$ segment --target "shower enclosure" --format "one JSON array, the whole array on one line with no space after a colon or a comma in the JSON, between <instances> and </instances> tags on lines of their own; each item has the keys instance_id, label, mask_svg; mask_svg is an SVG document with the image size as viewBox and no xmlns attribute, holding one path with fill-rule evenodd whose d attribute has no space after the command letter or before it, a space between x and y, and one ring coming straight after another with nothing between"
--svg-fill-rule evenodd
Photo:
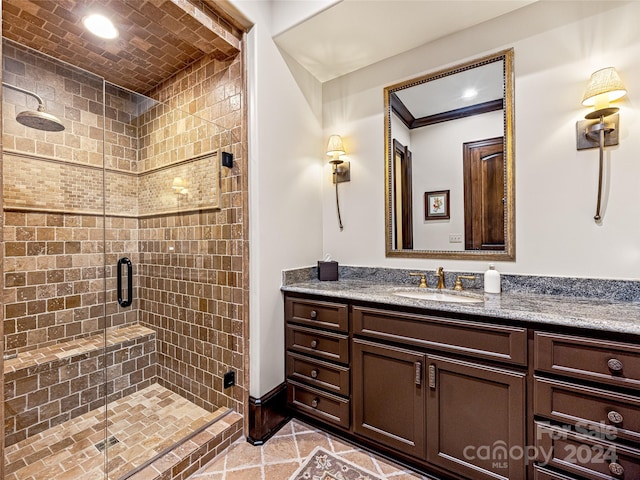
<instances>
[{"instance_id":1,"label":"shower enclosure","mask_svg":"<svg viewBox=\"0 0 640 480\"><path fill-rule=\"evenodd\" d=\"M242 336L239 320L242 247L234 195L237 172L220 168L220 153L237 148L231 130L177 108L193 90L203 78L193 74L150 92L162 102L108 83L104 79L3 38L3 137L2 168L4 315L4 478L16 480L62 478L128 478L176 457L169 471L183 460L173 447L197 443L218 419L235 426L242 409L242 390L223 388L223 375L233 371L237 382L242 383Z\"/></svg>"}]
</instances>

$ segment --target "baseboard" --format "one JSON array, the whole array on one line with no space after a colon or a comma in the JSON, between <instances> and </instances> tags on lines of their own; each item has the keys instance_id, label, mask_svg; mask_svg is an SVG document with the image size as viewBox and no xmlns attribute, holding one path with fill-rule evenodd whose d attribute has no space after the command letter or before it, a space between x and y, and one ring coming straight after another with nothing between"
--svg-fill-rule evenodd
<instances>
[{"instance_id":1,"label":"baseboard","mask_svg":"<svg viewBox=\"0 0 640 480\"><path fill-rule=\"evenodd\" d=\"M286 423L291 418L286 409L287 392L286 387L286 383L282 383L260 398L249 397L249 430L247 438L248 442L254 445L262 445Z\"/></svg>"}]
</instances>

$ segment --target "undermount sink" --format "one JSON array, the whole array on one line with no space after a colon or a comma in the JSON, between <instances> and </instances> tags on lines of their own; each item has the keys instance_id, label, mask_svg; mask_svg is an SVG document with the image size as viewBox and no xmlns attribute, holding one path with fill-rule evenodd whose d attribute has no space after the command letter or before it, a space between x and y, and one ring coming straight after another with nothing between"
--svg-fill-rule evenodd
<instances>
[{"instance_id":1,"label":"undermount sink","mask_svg":"<svg viewBox=\"0 0 640 480\"><path fill-rule=\"evenodd\" d=\"M399 291L393 292L393 295L408 298L441 302L464 303L479 303L484 301L485 298L447 292L427 290L425 291Z\"/></svg>"}]
</instances>

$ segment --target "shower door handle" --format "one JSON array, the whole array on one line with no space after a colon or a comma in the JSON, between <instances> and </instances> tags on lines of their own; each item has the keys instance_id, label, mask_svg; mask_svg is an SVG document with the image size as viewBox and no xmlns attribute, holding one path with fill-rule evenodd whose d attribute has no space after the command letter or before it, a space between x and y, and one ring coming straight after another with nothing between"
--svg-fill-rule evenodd
<instances>
[{"instance_id":1,"label":"shower door handle","mask_svg":"<svg viewBox=\"0 0 640 480\"><path fill-rule=\"evenodd\" d=\"M118 302L121 307L127 307L132 304L133 294L132 262L128 257L124 257L119 259L117 265L117 290ZM126 263L127 269L127 299L123 299L122 294L122 265Z\"/></svg>"}]
</instances>

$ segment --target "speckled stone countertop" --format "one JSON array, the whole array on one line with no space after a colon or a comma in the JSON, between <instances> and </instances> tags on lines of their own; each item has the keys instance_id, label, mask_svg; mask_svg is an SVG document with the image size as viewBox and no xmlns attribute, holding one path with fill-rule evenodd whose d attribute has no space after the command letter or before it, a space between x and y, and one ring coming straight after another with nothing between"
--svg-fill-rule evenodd
<instances>
[{"instance_id":1,"label":"speckled stone countertop","mask_svg":"<svg viewBox=\"0 0 640 480\"><path fill-rule=\"evenodd\" d=\"M453 303L402 297L394 294L400 292L438 291L434 289L421 289L413 285L385 283L368 280L348 278L337 281L322 281L311 279L307 277L282 285L282 291L326 296L342 299L378 303L386 305L419 308L435 311L479 315L490 318L503 318L539 324L558 325L629 334L640 335L640 301L632 301L534 293L525 293L518 291L505 292L498 294L485 294L481 289L467 289L462 294L484 300L477 303ZM458 293L448 289L447 293L453 294Z\"/></svg>"}]
</instances>

